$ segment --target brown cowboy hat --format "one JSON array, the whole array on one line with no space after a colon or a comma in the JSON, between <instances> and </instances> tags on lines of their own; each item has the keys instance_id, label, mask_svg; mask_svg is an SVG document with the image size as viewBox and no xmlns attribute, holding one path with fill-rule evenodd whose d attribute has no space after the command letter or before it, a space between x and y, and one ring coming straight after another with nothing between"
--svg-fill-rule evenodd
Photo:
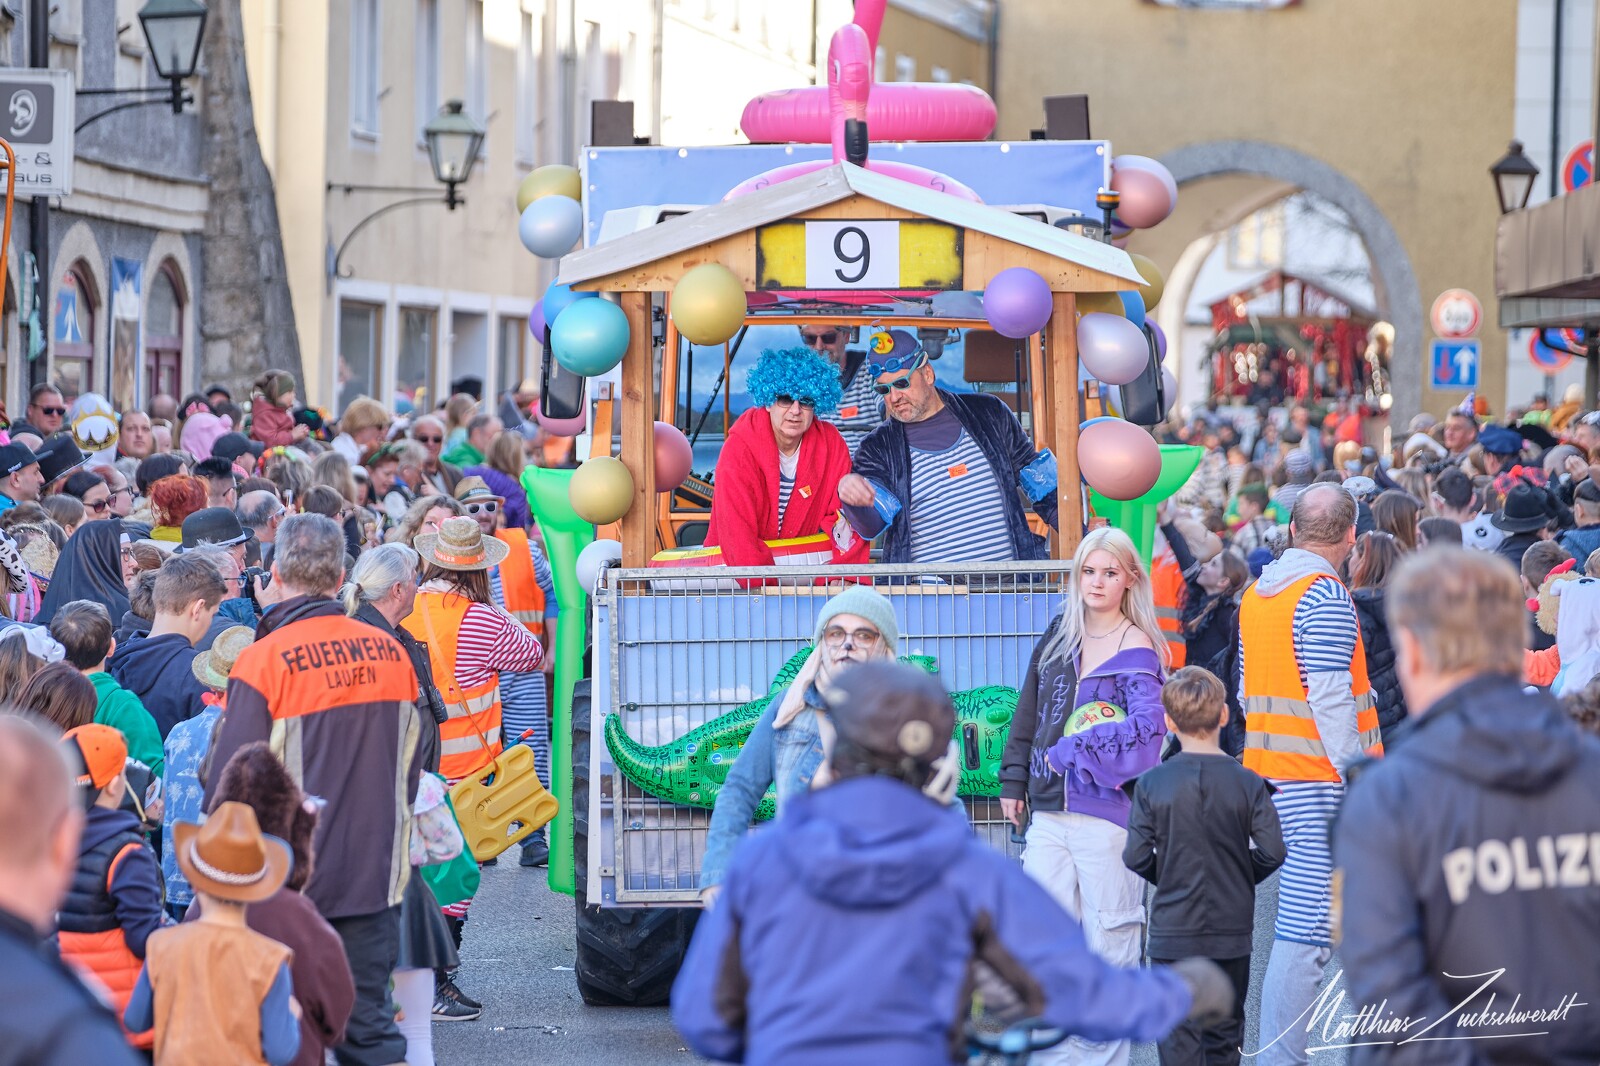
<instances>
[{"instance_id":1,"label":"brown cowboy hat","mask_svg":"<svg viewBox=\"0 0 1600 1066\"><path fill-rule=\"evenodd\" d=\"M176 821L173 828L174 848L181 871L195 890L227 900L246 903L261 901L273 895L284 883L292 866L291 850L285 841L261 833L254 809L241 802L225 802L218 805L203 824Z\"/></svg>"},{"instance_id":2,"label":"brown cowboy hat","mask_svg":"<svg viewBox=\"0 0 1600 1066\"><path fill-rule=\"evenodd\" d=\"M475 518L457 516L448 519L442 524L438 534L419 534L412 543L424 562L446 570L463 571L486 570L502 562L509 552L509 547L497 538L485 537Z\"/></svg>"}]
</instances>

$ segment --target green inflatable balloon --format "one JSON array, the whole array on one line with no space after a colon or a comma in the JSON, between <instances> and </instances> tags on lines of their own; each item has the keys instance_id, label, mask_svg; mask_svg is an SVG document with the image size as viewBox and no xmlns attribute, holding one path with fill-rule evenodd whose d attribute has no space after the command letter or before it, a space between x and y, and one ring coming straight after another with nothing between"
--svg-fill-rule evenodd
<instances>
[{"instance_id":1,"label":"green inflatable balloon","mask_svg":"<svg viewBox=\"0 0 1600 1066\"><path fill-rule=\"evenodd\" d=\"M1141 496L1129 501L1113 501L1090 489L1090 500L1095 514L1129 535L1147 567L1152 561L1157 506L1181 489L1194 473L1204 454L1204 448L1190 445L1160 445L1161 471L1154 487Z\"/></svg>"},{"instance_id":2,"label":"green inflatable balloon","mask_svg":"<svg viewBox=\"0 0 1600 1066\"><path fill-rule=\"evenodd\" d=\"M548 881L550 889L572 895L575 890L571 795L571 717L573 689L581 670L586 637L587 597L579 583L575 571L578 554L594 539L594 527L576 514L569 501L568 486L574 470L528 467L520 478L542 535L552 571L561 618L557 630L554 681L551 703L552 735L549 791L557 797L561 807L548 835L549 846Z\"/></svg>"}]
</instances>

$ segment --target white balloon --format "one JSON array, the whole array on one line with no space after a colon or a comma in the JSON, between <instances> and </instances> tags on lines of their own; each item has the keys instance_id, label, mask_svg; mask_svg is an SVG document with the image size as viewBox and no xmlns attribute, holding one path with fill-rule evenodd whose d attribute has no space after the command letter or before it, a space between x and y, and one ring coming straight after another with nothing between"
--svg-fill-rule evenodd
<instances>
[{"instance_id":1,"label":"white balloon","mask_svg":"<svg viewBox=\"0 0 1600 1066\"><path fill-rule=\"evenodd\" d=\"M1176 401L1178 390L1178 381L1171 370L1162 366L1163 396L1165 403L1165 408L1162 413L1164 417L1169 414Z\"/></svg>"},{"instance_id":2,"label":"white balloon","mask_svg":"<svg viewBox=\"0 0 1600 1066\"><path fill-rule=\"evenodd\" d=\"M622 556L622 547L619 541L606 539L594 541L581 550L576 560L575 571L581 586L587 594L592 594L600 577L603 567L609 563L620 563Z\"/></svg>"},{"instance_id":3,"label":"white balloon","mask_svg":"<svg viewBox=\"0 0 1600 1066\"><path fill-rule=\"evenodd\" d=\"M569 251L582 235L582 205L566 196L545 196L529 204L519 217L519 237L526 248L534 254L543 258L557 258Z\"/></svg>"}]
</instances>

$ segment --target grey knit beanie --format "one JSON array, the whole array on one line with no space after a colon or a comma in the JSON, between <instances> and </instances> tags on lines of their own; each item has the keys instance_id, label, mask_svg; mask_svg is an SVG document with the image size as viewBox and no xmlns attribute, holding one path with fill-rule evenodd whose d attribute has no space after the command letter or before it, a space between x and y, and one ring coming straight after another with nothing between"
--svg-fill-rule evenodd
<instances>
[{"instance_id":1,"label":"grey knit beanie","mask_svg":"<svg viewBox=\"0 0 1600 1066\"><path fill-rule=\"evenodd\" d=\"M866 586L853 585L830 598L824 605L817 619L813 642L820 644L828 622L840 614L854 614L871 622L879 631L891 655L898 654L899 631L892 605L883 595Z\"/></svg>"}]
</instances>

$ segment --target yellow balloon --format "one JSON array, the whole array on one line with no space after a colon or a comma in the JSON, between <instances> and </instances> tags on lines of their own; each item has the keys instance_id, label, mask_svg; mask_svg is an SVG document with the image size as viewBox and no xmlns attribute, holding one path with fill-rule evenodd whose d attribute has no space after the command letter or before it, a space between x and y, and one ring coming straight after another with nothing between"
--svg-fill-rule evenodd
<instances>
[{"instance_id":1,"label":"yellow balloon","mask_svg":"<svg viewBox=\"0 0 1600 1066\"><path fill-rule=\"evenodd\" d=\"M1077 311L1082 314L1096 312L1112 314L1121 317L1125 317L1125 308L1118 294L1113 292L1078 293L1076 304Z\"/></svg>"},{"instance_id":2,"label":"yellow balloon","mask_svg":"<svg viewBox=\"0 0 1600 1066\"><path fill-rule=\"evenodd\" d=\"M569 500L575 512L585 521L597 525L603 525L620 520L629 510L633 501L634 483L626 466L618 459L607 456L589 458L573 472L568 485Z\"/></svg>"},{"instance_id":3,"label":"yellow balloon","mask_svg":"<svg viewBox=\"0 0 1600 1066\"><path fill-rule=\"evenodd\" d=\"M537 168L524 178L517 191L516 204L519 216L531 202L546 196L559 195L581 201L582 193L581 177L577 169L568 165L553 164Z\"/></svg>"},{"instance_id":4,"label":"yellow balloon","mask_svg":"<svg viewBox=\"0 0 1600 1066\"><path fill-rule=\"evenodd\" d=\"M743 324L747 311L747 299L742 283L732 271L719 263L707 263L694 268L684 274L672 290L670 313L678 331L692 343L698 345L719 345L732 338Z\"/></svg>"},{"instance_id":5,"label":"yellow balloon","mask_svg":"<svg viewBox=\"0 0 1600 1066\"><path fill-rule=\"evenodd\" d=\"M1136 269L1145 282L1140 291L1144 298L1146 312L1154 309L1164 294L1165 279L1160 270L1152 260L1142 254L1130 253L1130 257Z\"/></svg>"}]
</instances>

